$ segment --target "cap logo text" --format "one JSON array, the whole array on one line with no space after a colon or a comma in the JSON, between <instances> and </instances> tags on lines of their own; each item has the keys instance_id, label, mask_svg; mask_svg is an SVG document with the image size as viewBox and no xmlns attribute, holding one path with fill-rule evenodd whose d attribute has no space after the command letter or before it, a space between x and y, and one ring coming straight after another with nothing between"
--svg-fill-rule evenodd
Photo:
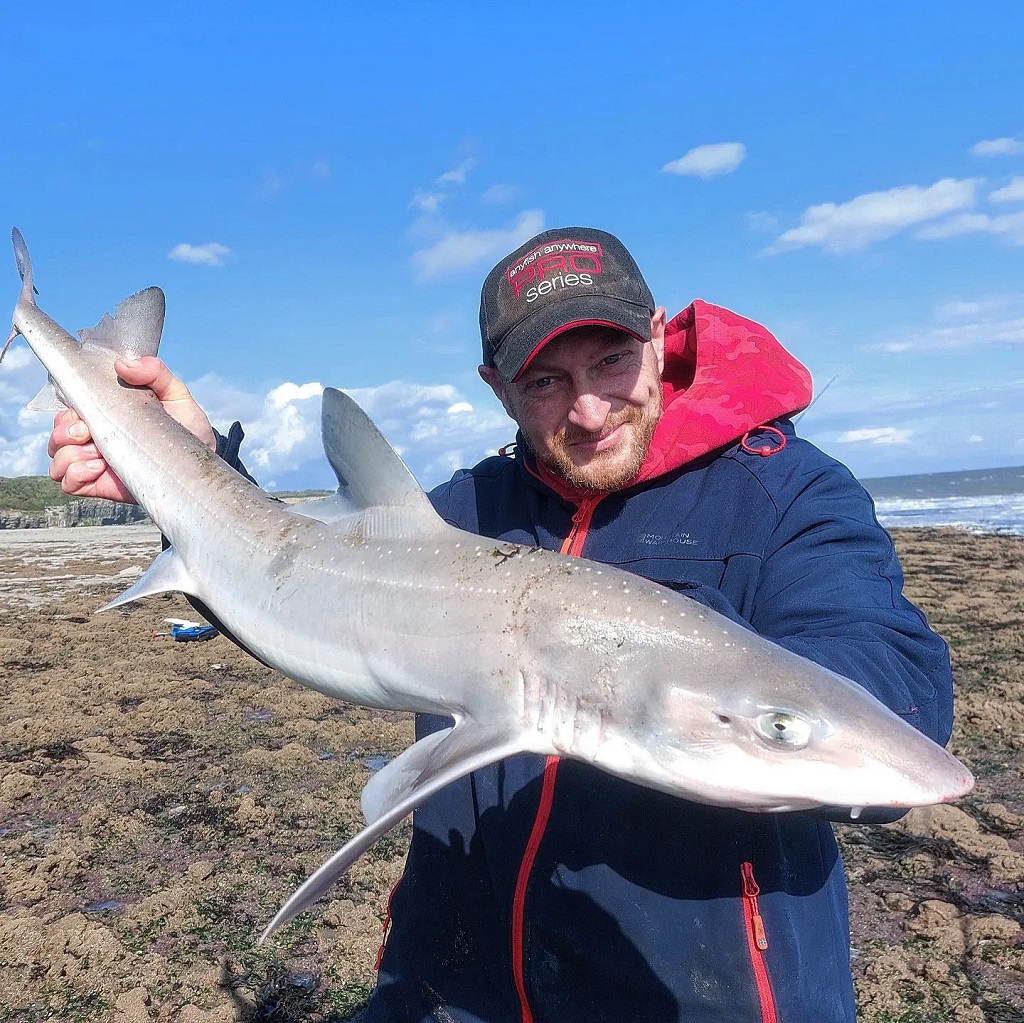
<instances>
[{"instance_id":1,"label":"cap logo text","mask_svg":"<svg viewBox=\"0 0 1024 1023\"><path fill-rule=\"evenodd\" d=\"M581 284L589 285L593 283L593 276L602 272L601 260L602 250L599 243L566 240L547 242L519 259L517 263L507 268L506 277L512 286L516 299L521 298L524 287L533 282L540 282L526 290L526 298L529 303L557 287L577 286Z\"/></svg>"}]
</instances>

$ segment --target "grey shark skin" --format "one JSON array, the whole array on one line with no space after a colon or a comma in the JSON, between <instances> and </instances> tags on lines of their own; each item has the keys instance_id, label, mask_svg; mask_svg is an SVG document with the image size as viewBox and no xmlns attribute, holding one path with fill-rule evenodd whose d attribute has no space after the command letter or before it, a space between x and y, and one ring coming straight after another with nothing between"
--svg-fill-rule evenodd
<instances>
[{"instance_id":1,"label":"grey shark skin","mask_svg":"<svg viewBox=\"0 0 1024 1023\"><path fill-rule=\"evenodd\" d=\"M779 647L684 596L609 566L467 534L444 523L392 448L354 401L336 389L323 392L323 431L326 453L339 479L339 498L307 515L281 504L247 482L163 411L151 392L119 383L113 368L113 353L155 354L163 318L163 295L151 288L127 300L79 342L35 306L29 253L15 231L15 247L24 283L13 324L43 362L64 401L84 418L104 456L171 543L143 577L108 607L166 591L180 591L202 600L244 646L285 675L332 697L368 706L453 716L454 727L420 740L371 778L361 797L367 826L297 890L269 925L262 938L307 908L380 836L449 781L504 757L524 752L574 757L632 781L691 800L754 811L787 811L822 807L907 807L951 801L970 791L974 779L952 755L908 725L858 685Z\"/></svg>"}]
</instances>

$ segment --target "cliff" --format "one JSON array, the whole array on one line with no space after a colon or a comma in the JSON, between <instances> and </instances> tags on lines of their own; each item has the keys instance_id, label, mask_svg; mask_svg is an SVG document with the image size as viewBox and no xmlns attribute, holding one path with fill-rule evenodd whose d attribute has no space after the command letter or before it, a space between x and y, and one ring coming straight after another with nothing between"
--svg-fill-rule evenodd
<instances>
[{"instance_id":1,"label":"cliff","mask_svg":"<svg viewBox=\"0 0 1024 1023\"><path fill-rule=\"evenodd\" d=\"M0 529L15 529L78 526L116 525L146 522L150 521L143 509L136 505L127 505L91 498L73 500L65 504L48 506L41 510L19 509L0 509Z\"/></svg>"}]
</instances>

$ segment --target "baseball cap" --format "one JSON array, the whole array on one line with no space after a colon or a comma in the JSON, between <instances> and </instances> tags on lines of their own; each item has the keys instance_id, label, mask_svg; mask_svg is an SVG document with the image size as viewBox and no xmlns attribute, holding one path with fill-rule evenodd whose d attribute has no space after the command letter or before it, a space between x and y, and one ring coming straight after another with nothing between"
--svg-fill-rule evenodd
<instances>
[{"instance_id":1,"label":"baseball cap","mask_svg":"<svg viewBox=\"0 0 1024 1023\"><path fill-rule=\"evenodd\" d=\"M577 326L599 325L622 329L642 341L650 340L650 318L655 308L652 295L627 247L611 234L591 228L569 227L549 230L535 236L504 258L491 270L482 286L480 320L484 364L495 367L505 380L514 380L543 346L560 333Z\"/></svg>"}]
</instances>

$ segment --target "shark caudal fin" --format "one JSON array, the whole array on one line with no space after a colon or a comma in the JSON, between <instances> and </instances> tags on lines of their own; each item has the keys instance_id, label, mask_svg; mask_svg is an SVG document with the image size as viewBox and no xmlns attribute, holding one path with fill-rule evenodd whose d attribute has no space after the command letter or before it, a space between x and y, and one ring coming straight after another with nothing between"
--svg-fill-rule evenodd
<instances>
[{"instance_id":1,"label":"shark caudal fin","mask_svg":"<svg viewBox=\"0 0 1024 1023\"><path fill-rule=\"evenodd\" d=\"M317 869L289 898L263 932L259 940L263 943L278 929L312 906L375 842L441 788L477 769L528 749L521 735L475 725L467 719L452 728L428 735L415 743L371 778L363 793L363 807L368 825Z\"/></svg>"},{"instance_id":2,"label":"shark caudal fin","mask_svg":"<svg viewBox=\"0 0 1024 1023\"><path fill-rule=\"evenodd\" d=\"M17 268L23 284L20 300L25 301L30 304L35 304L33 295L38 293L34 286L32 264L30 255L27 246L21 233L15 226L12 230L12 238Z\"/></svg>"},{"instance_id":3,"label":"shark caudal fin","mask_svg":"<svg viewBox=\"0 0 1024 1023\"><path fill-rule=\"evenodd\" d=\"M31 258L23 237L15 226L12 230L12 240L17 268L22 282L22 289L19 299L19 304L23 302L29 305L35 305L34 294L37 293L34 287ZM20 334L17 325L12 325L11 331L0 353L1 363L13 341Z\"/></svg>"}]
</instances>

